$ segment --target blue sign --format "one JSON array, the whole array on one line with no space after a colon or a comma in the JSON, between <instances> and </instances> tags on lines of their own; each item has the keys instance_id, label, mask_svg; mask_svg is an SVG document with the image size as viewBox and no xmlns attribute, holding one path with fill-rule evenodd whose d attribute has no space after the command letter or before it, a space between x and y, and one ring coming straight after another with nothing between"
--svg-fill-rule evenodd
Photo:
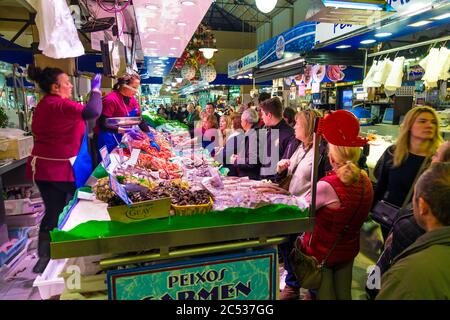
<instances>
[{"instance_id":1,"label":"blue sign","mask_svg":"<svg viewBox=\"0 0 450 320\"><path fill-rule=\"evenodd\" d=\"M315 45L316 22L303 22L283 33L265 42L258 46L258 52L259 66L265 65L285 58L287 53L301 53L310 51Z\"/></svg>"},{"instance_id":2,"label":"blue sign","mask_svg":"<svg viewBox=\"0 0 450 320\"><path fill-rule=\"evenodd\" d=\"M277 251L272 249L229 255L210 256L205 258L179 261L139 268L111 271L107 275L109 299L114 300L272 300L276 299L277 285L277 272L276 268Z\"/></svg>"},{"instance_id":3,"label":"blue sign","mask_svg":"<svg viewBox=\"0 0 450 320\"><path fill-rule=\"evenodd\" d=\"M132 203L128 196L126 191L125 189L117 180L113 175L109 174L109 182L111 190L112 190L124 201L127 206L131 206Z\"/></svg>"}]
</instances>

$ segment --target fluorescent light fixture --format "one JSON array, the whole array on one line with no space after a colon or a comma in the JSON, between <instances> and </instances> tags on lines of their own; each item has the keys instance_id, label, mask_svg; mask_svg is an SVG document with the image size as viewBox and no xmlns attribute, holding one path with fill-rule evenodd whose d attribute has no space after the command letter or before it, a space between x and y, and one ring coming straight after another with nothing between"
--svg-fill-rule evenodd
<instances>
[{"instance_id":1,"label":"fluorescent light fixture","mask_svg":"<svg viewBox=\"0 0 450 320\"><path fill-rule=\"evenodd\" d=\"M182 39L178 36L173 37L174 40L178 40Z\"/></svg>"},{"instance_id":2,"label":"fluorescent light fixture","mask_svg":"<svg viewBox=\"0 0 450 320\"><path fill-rule=\"evenodd\" d=\"M154 41L148 41L149 44L155 44L158 42Z\"/></svg>"},{"instance_id":3,"label":"fluorescent light fixture","mask_svg":"<svg viewBox=\"0 0 450 320\"><path fill-rule=\"evenodd\" d=\"M158 49L156 48L149 48L146 50L153 51L158 51Z\"/></svg>"},{"instance_id":4,"label":"fluorescent light fixture","mask_svg":"<svg viewBox=\"0 0 450 320\"><path fill-rule=\"evenodd\" d=\"M297 64L305 61L305 59L303 58L299 59L297 59L293 61L287 62L273 67L278 69L280 68L283 68L289 66Z\"/></svg>"},{"instance_id":5,"label":"fluorescent light fixture","mask_svg":"<svg viewBox=\"0 0 450 320\"><path fill-rule=\"evenodd\" d=\"M153 4L148 4L147 3L146 8L152 10L156 10L160 8L156 5L154 4Z\"/></svg>"},{"instance_id":6,"label":"fluorescent light fixture","mask_svg":"<svg viewBox=\"0 0 450 320\"><path fill-rule=\"evenodd\" d=\"M177 25L180 26L185 26L188 25L184 22L178 22Z\"/></svg>"},{"instance_id":7,"label":"fluorescent light fixture","mask_svg":"<svg viewBox=\"0 0 450 320\"><path fill-rule=\"evenodd\" d=\"M293 53L289 52L286 52L284 55L285 58L292 58L293 57Z\"/></svg>"},{"instance_id":8,"label":"fluorescent light fixture","mask_svg":"<svg viewBox=\"0 0 450 320\"><path fill-rule=\"evenodd\" d=\"M392 33L388 32L383 32L375 34L375 37L380 38L384 37L388 37L392 35Z\"/></svg>"},{"instance_id":9,"label":"fluorescent light fixture","mask_svg":"<svg viewBox=\"0 0 450 320\"><path fill-rule=\"evenodd\" d=\"M174 51L178 49L177 48L173 47L172 47L169 49Z\"/></svg>"},{"instance_id":10,"label":"fluorescent light fixture","mask_svg":"<svg viewBox=\"0 0 450 320\"><path fill-rule=\"evenodd\" d=\"M368 10L381 11L383 10L385 5L381 4L371 3L355 3L342 1L326 0L322 3L327 7L341 8L348 9L353 9Z\"/></svg>"},{"instance_id":11,"label":"fluorescent light fixture","mask_svg":"<svg viewBox=\"0 0 450 320\"><path fill-rule=\"evenodd\" d=\"M450 17L450 13L445 13L447 14L444 14L437 16L433 18L430 19L434 20L441 20L446 19Z\"/></svg>"},{"instance_id":12,"label":"fluorescent light fixture","mask_svg":"<svg viewBox=\"0 0 450 320\"><path fill-rule=\"evenodd\" d=\"M363 44L371 44L376 42L376 40L372 39L366 39L368 40L364 40L359 43Z\"/></svg>"},{"instance_id":13,"label":"fluorescent light fixture","mask_svg":"<svg viewBox=\"0 0 450 320\"><path fill-rule=\"evenodd\" d=\"M338 49L344 49L349 48L352 46L350 45L342 45L335 47Z\"/></svg>"},{"instance_id":14,"label":"fluorescent light fixture","mask_svg":"<svg viewBox=\"0 0 450 320\"><path fill-rule=\"evenodd\" d=\"M174 53L169 53L169 56L174 56Z\"/></svg>"},{"instance_id":15,"label":"fluorescent light fixture","mask_svg":"<svg viewBox=\"0 0 450 320\"><path fill-rule=\"evenodd\" d=\"M413 27L418 27L426 25L432 23L432 21L428 20L424 20L411 24L407 25Z\"/></svg>"},{"instance_id":16,"label":"fluorescent light fixture","mask_svg":"<svg viewBox=\"0 0 450 320\"><path fill-rule=\"evenodd\" d=\"M159 60L165 61L163 60L168 60L168 58L166 57L160 57Z\"/></svg>"},{"instance_id":17,"label":"fluorescent light fixture","mask_svg":"<svg viewBox=\"0 0 450 320\"><path fill-rule=\"evenodd\" d=\"M147 31L152 32L158 31L157 30L157 29L153 27L151 27L147 29Z\"/></svg>"},{"instance_id":18,"label":"fluorescent light fixture","mask_svg":"<svg viewBox=\"0 0 450 320\"><path fill-rule=\"evenodd\" d=\"M195 2L193 1L184 0L180 3L186 6L194 6L195 4Z\"/></svg>"}]
</instances>

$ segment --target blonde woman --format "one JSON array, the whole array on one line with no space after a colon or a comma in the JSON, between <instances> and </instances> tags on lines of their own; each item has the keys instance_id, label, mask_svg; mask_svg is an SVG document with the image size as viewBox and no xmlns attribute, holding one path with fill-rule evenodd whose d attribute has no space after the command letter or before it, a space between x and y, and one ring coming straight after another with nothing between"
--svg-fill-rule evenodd
<instances>
[{"instance_id":1,"label":"blonde woman","mask_svg":"<svg viewBox=\"0 0 450 320\"><path fill-rule=\"evenodd\" d=\"M401 127L397 143L386 150L378 162L375 168L375 175L377 182L374 199L374 204L379 201L383 200L396 206L401 207L407 196L409 191L412 186L420 168L425 161L433 156L443 141L439 128L439 119L434 109L426 106L412 108L405 116L404 121ZM385 239L389 231L383 227L382 231Z\"/></svg>"},{"instance_id":2,"label":"blonde woman","mask_svg":"<svg viewBox=\"0 0 450 320\"><path fill-rule=\"evenodd\" d=\"M222 135L222 138L220 142L220 147L224 147L227 141L227 135L230 133L231 129L231 118L227 116L221 116L219 122L219 128Z\"/></svg>"},{"instance_id":3,"label":"blonde woman","mask_svg":"<svg viewBox=\"0 0 450 320\"><path fill-rule=\"evenodd\" d=\"M295 140L291 140L286 149L285 156L289 153L289 159L283 159L278 162L277 167L277 173L280 175L286 173L293 176L292 177L289 187L289 192L296 196L300 196L304 195L310 190L311 184L311 175L313 155L312 146L313 140L315 119L321 116L317 110L309 109L297 113L295 117Z\"/></svg>"},{"instance_id":4,"label":"blonde woman","mask_svg":"<svg viewBox=\"0 0 450 320\"><path fill-rule=\"evenodd\" d=\"M317 298L321 300L351 300L352 267L354 259L359 252L360 228L368 216L373 198L373 190L370 180L365 172L357 166L361 151L360 147L342 147L329 144L329 158L333 171L319 181L317 185L316 212L316 223L313 231L304 234L301 240L300 246L303 252L314 257L321 263L329 255L325 265L321 286L317 292ZM309 194L305 199L311 202ZM347 232L342 233L345 227Z\"/></svg>"}]
</instances>

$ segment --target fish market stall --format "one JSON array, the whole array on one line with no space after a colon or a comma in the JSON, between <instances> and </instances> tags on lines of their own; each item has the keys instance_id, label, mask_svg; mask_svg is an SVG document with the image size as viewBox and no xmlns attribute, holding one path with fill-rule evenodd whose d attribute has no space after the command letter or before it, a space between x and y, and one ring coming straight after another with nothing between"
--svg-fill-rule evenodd
<instances>
[{"instance_id":1,"label":"fish market stall","mask_svg":"<svg viewBox=\"0 0 450 320\"><path fill-rule=\"evenodd\" d=\"M153 138L134 140L125 135L119 147L109 154L93 173L87 187L81 188L60 216L58 228L52 232L51 252L52 260L47 269L59 269L59 281L63 281L60 299L276 299L278 294L278 264L277 245L285 241L285 235L313 229L314 219L309 217L307 205L298 203L275 185L246 178L226 177L222 168L199 146L177 147L190 136L184 128L165 123L152 130ZM35 284L43 286L50 281L44 273ZM79 282L72 283L75 275ZM201 277L194 282L191 277ZM153 140L159 148L151 145Z\"/></svg>"}]
</instances>

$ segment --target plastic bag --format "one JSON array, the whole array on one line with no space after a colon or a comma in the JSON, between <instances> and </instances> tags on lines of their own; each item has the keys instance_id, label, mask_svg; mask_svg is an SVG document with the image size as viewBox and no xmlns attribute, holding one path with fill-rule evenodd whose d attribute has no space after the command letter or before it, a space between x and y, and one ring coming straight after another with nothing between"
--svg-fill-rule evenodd
<instances>
[{"instance_id":1,"label":"plastic bag","mask_svg":"<svg viewBox=\"0 0 450 320\"><path fill-rule=\"evenodd\" d=\"M44 1L38 0L26 0L37 12L35 20L39 33L39 40L40 38L39 48L44 55L56 59L61 59L81 56L85 54L84 47L79 39L75 25L68 6L65 0L48 0Z\"/></svg>"}]
</instances>

